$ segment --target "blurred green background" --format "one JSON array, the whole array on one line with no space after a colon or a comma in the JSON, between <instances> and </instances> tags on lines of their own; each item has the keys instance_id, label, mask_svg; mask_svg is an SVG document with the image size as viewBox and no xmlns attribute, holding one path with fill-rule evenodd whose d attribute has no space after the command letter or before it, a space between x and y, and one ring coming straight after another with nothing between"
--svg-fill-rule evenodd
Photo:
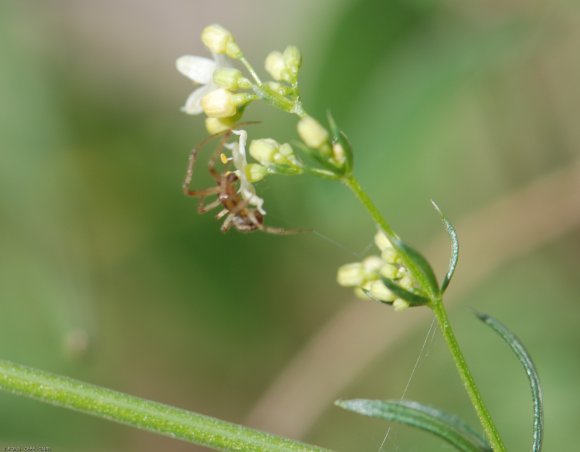
<instances>
[{"instance_id":1,"label":"blurred green background","mask_svg":"<svg viewBox=\"0 0 580 452\"><path fill-rule=\"evenodd\" d=\"M250 60L260 69L267 52L296 43L303 52L302 88L305 107L322 119L329 107L354 144L357 176L401 235L433 258L439 275L445 271L446 249L435 245L446 238L428 199L435 198L457 226L465 247L451 292L451 320L510 451L530 449L531 403L523 370L499 339L473 318L472 309L490 313L511 327L525 342L536 361L544 385L546 409L546 450L569 450L576 441L579 373L580 303L580 183L577 169L580 144L580 7L574 1L492 1L467 4L453 0L227 1L7 1L0 3L0 301L0 357L233 421L244 423L344 451L379 450L387 425L333 408L333 398L399 398L407 384L430 323L429 315L412 310L399 313L375 304L357 302L334 282L336 267L359 258L371 241L375 228L344 187L318 180L270 178L260 184L272 226L314 228L316 233L285 237L231 232L223 236L213 215L197 215L196 202L181 195L181 187L189 150L205 136L201 120L178 111L192 87L175 69L174 60L182 54L206 54L198 39L203 26L216 21L231 29ZM0 394L0 446L50 446L55 451L196 451L196 447L6 394ZM439 406L477 423L439 334L429 342L410 383L406 397ZM300 356L341 313L352 319L350 330L335 328L330 340L320 346L317 364L325 373L312 372L299 387L293 408L283 402L266 405L262 396L295 356ZM281 141L295 139L295 120L256 104L245 117L263 122L249 130L250 137L273 136ZM450 450L434 438L394 425L383 451ZM339 389L314 407L320 388L345 374ZM211 182L198 172L198 187ZM317 415L306 421L299 408ZM378 351L367 359L360 358L371 348Z\"/></svg>"}]
</instances>

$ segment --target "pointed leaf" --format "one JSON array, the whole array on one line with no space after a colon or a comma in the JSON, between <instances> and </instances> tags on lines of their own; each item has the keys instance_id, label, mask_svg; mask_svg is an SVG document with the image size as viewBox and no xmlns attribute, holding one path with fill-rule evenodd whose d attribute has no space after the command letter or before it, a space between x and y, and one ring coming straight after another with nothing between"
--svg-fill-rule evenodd
<instances>
[{"instance_id":1,"label":"pointed leaf","mask_svg":"<svg viewBox=\"0 0 580 452\"><path fill-rule=\"evenodd\" d=\"M418 294L410 291L402 287L394 281L390 279L382 277L382 280L386 287L394 293L398 297L403 299L408 302L412 306L418 306L428 304L430 300L429 299Z\"/></svg>"},{"instance_id":2,"label":"pointed leaf","mask_svg":"<svg viewBox=\"0 0 580 452\"><path fill-rule=\"evenodd\" d=\"M483 451L492 452L484 438L472 429L460 419L435 408L411 401L390 401L355 399L354 400L338 401L334 403L340 407L366 416L400 423L414 427L431 433L441 438L461 451L468 452Z\"/></svg>"},{"instance_id":3,"label":"pointed leaf","mask_svg":"<svg viewBox=\"0 0 580 452\"><path fill-rule=\"evenodd\" d=\"M501 338L507 343L518 358L526 371L530 385L532 394L534 419L533 424L533 439L532 452L541 452L543 438L543 399L541 386L536 368L529 354L520 340L503 324L489 315L481 313L476 313L478 318L500 335Z\"/></svg>"},{"instance_id":4,"label":"pointed leaf","mask_svg":"<svg viewBox=\"0 0 580 452\"><path fill-rule=\"evenodd\" d=\"M429 298L435 298L439 296L440 292L437 280L432 268L426 259L416 250L402 241L398 236L390 234L388 237L392 245L400 254L404 264L416 278L421 287Z\"/></svg>"},{"instance_id":5,"label":"pointed leaf","mask_svg":"<svg viewBox=\"0 0 580 452\"><path fill-rule=\"evenodd\" d=\"M454 227L447 219L442 212L438 205L432 200L431 202L436 210L439 214L444 225L451 240L452 246L452 251L448 271L441 285L441 293L444 293L450 282L453 276L458 260L459 246L458 242L457 233Z\"/></svg>"}]
</instances>

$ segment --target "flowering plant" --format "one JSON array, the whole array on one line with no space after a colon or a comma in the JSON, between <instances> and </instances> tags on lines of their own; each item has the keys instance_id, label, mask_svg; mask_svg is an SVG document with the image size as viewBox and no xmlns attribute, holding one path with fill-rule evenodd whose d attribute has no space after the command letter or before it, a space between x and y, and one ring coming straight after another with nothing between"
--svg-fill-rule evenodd
<instances>
[{"instance_id":1,"label":"flowering plant","mask_svg":"<svg viewBox=\"0 0 580 452\"><path fill-rule=\"evenodd\" d=\"M187 98L182 111L192 115L205 114L205 126L211 137L219 140L216 152L209 162L208 171L216 182L215 186L200 190L190 188L199 147L192 152L184 186L185 194L200 198L200 212L222 207L217 217L224 220L221 228L224 232L233 227L241 232L259 231L276 234L286 234L298 232L268 225L265 219L267 211L256 187L266 177L278 175L295 176L306 174L344 184L368 212L377 229L375 241L381 256L367 256L362 262L348 263L338 269L337 280L342 286L353 287L357 296L392 306L394 311L409 311L416 306L432 310L481 424L483 436L457 418L438 409L409 401L355 400L337 401L340 407L371 417L403 423L435 434L460 451L504 451L505 447L461 350L448 318L443 298L456 268L459 250L456 230L434 203L451 240L451 257L448 270L440 283L426 258L400 238L363 189L353 172L354 152L349 141L330 114L325 124L307 113L300 96L298 77L303 58L297 47L289 46L282 52L272 51L265 60L265 68L272 79L264 82L248 61L231 33L220 25L210 25L203 30L201 38L214 57L183 56L177 60L177 69L199 86ZM323 450L316 447L187 411L0 360L0 389L23 395L187 441L222 450ZM297 144L281 143L270 137L249 140L241 120L247 107L258 100L297 117L296 131L300 140ZM542 396L535 367L520 341L501 323L487 315L478 314L479 319L496 331L509 345L525 368L530 381L534 404L533 451L541 450L543 431ZM219 167L218 157L224 166L223 170ZM216 197L207 204L206 198Z\"/></svg>"}]
</instances>

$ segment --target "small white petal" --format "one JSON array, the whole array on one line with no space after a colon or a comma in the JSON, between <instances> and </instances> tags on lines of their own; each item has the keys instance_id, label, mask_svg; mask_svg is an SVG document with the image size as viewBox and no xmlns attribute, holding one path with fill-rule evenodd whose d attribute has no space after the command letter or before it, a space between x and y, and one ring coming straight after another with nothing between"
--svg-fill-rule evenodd
<instances>
[{"instance_id":1,"label":"small white petal","mask_svg":"<svg viewBox=\"0 0 580 452\"><path fill-rule=\"evenodd\" d=\"M207 58L187 55L177 59L176 64L178 71L195 82L202 84L208 84L212 79L213 73L217 67L216 62Z\"/></svg>"},{"instance_id":2,"label":"small white petal","mask_svg":"<svg viewBox=\"0 0 580 452\"><path fill-rule=\"evenodd\" d=\"M195 115L202 113L203 111L201 104L201 100L211 89L210 85L205 85L198 88L191 93L187 99L185 104L182 108L182 111L188 114Z\"/></svg>"}]
</instances>

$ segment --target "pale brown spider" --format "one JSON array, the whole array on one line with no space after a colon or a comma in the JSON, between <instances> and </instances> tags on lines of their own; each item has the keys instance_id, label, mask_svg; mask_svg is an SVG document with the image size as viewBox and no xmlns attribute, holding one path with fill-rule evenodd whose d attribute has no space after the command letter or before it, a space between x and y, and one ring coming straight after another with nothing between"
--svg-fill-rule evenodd
<instances>
[{"instance_id":1,"label":"pale brown spider","mask_svg":"<svg viewBox=\"0 0 580 452\"><path fill-rule=\"evenodd\" d=\"M185 179L183 183L183 191L186 196L199 197L198 212L204 213L214 209L221 205L223 209L216 215L217 220L225 218L220 230L225 233L233 227L239 231L245 233L258 230L263 232L280 235L288 235L305 231L300 229L286 229L264 225L264 215L246 199L239 194L239 178L237 174L227 170L221 173L216 169L216 162L233 130L231 129L223 133L210 136L193 149L190 155ZM195 164L199 150L209 141L221 135L223 135L216 150L210 159L208 165L209 172L216 182L216 186L194 191L190 188ZM204 204L207 196L217 195L217 198L208 204ZM222 159L223 163L228 163L232 159Z\"/></svg>"}]
</instances>

